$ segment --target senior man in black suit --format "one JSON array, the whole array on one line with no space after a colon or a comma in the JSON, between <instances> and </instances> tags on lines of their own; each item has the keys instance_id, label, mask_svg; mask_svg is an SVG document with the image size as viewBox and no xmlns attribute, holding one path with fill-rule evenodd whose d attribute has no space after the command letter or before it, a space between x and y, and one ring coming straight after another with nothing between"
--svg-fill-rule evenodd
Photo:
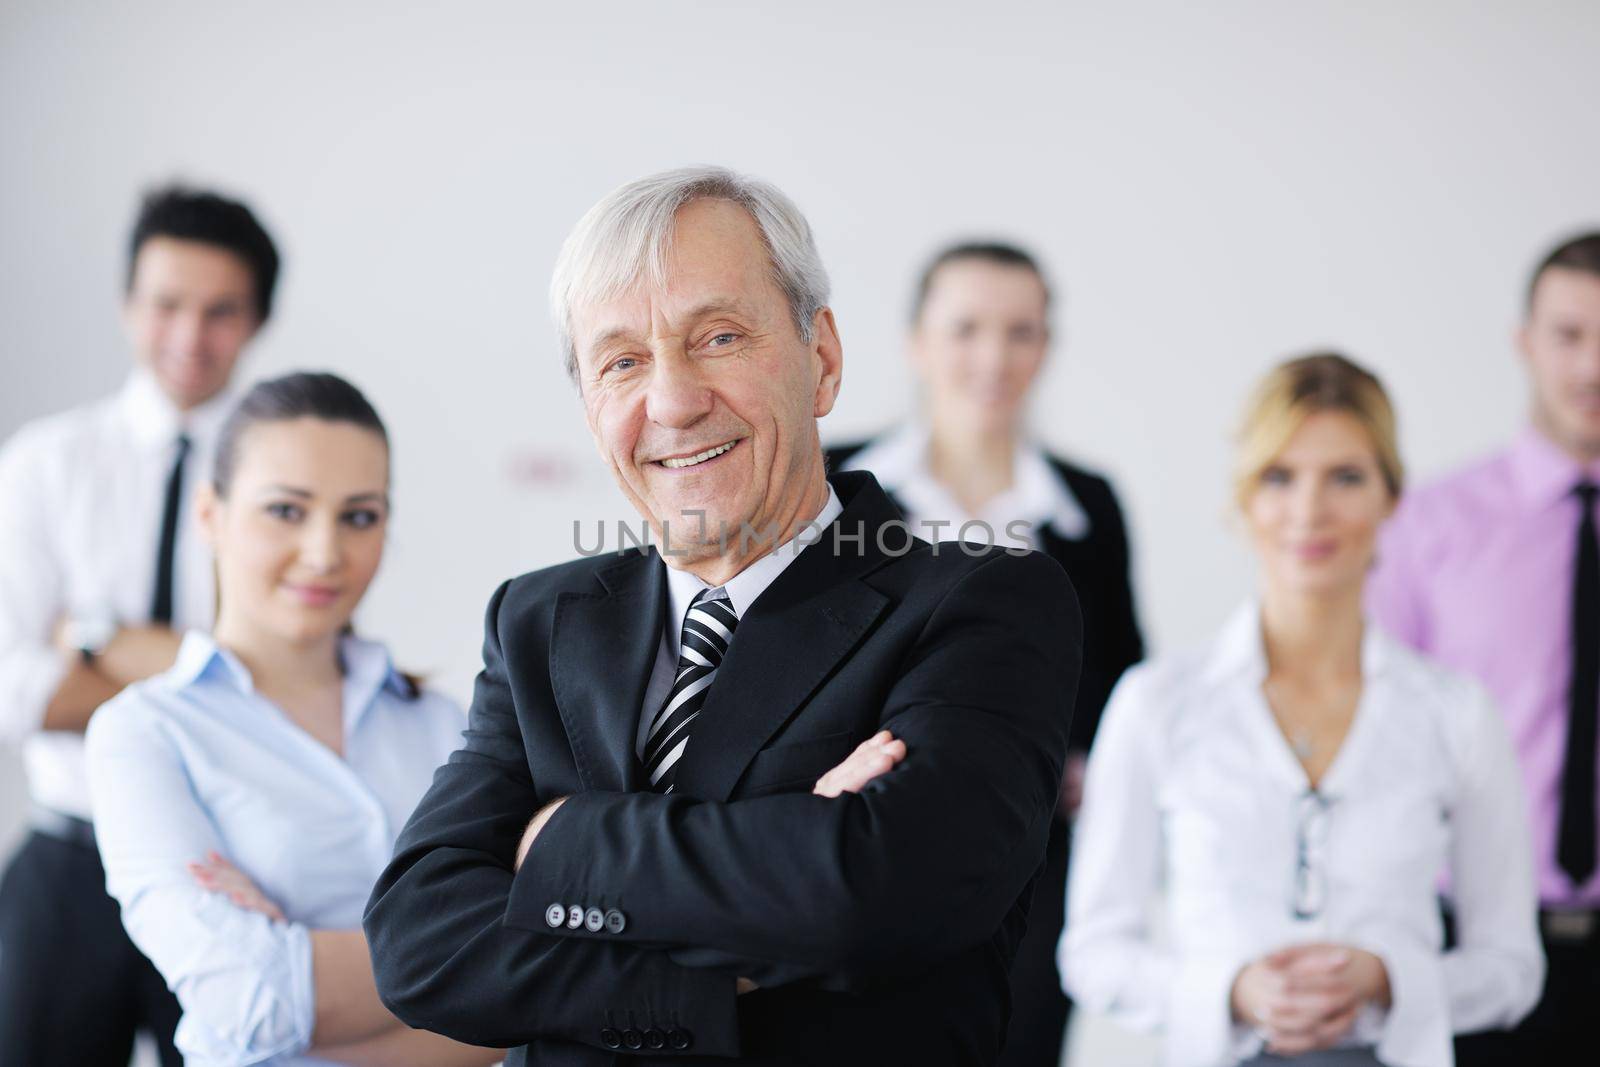
<instances>
[{"instance_id":1,"label":"senior man in black suit","mask_svg":"<svg viewBox=\"0 0 1600 1067\"><path fill-rule=\"evenodd\" d=\"M1051 823L1080 663L1081 627L1074 591L1060 566L1042 554L915 541L869 473L826 474L817 428L839 392L843 354L808 223L778 189L714 167L646 177L614 192L584 216L562 250L552 287L553 312L595 441L625 494L650 525L656 547L582 559L510 580L494 594L465 744L436 775L369 902L366 923L380 995L401 1020L469 1042L513 1048L508 1064L718 1063L787 1064L990 1064L1000 1055L1009 1009L1008 975Z\"/></svg>"}]
</instances>

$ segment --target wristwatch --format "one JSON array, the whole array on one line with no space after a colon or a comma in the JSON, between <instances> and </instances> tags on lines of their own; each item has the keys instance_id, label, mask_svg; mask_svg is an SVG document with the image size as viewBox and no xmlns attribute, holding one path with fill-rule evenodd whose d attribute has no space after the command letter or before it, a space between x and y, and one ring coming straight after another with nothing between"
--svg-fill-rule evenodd
<instances>
[{"instance_id":1,"label":"wristwatch","mask_svg":"<svg viewBox=\"0 0 1600 1067\"><path fill-rule=\"evenodd\" d=\"M67 645L78 650L84 662L92 665L96 657L107 647L118 631L118 622L110 615L92 615L69 618L63 628L63 636Z\"/></svg>"}]
</instances>

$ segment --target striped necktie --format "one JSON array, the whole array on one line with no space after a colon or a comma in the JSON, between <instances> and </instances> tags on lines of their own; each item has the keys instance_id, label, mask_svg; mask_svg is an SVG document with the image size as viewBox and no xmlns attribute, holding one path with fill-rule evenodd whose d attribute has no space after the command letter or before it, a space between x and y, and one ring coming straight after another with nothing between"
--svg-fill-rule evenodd
<instances>
[{"instance_id":1,"label":"striped necktie","mask_svg":"<svg viewBox=\"0 0 1600 1067\"><path fill-rule=\"evenodd\" d=\"M703 707L707 693L732 639L738 620L725 588L703 590L695 597L683 621L679 656L672 686L665 702L653 718L642 756L645 770L653 790L670 794L674 784L674 772L686 748L691 726Z\"/></svg>"}]
</instances>

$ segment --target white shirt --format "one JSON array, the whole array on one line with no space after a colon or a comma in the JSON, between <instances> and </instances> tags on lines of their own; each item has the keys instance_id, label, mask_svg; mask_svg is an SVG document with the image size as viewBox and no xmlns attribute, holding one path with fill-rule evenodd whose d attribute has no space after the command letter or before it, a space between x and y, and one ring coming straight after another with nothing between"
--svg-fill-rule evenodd
<instances>
[{"instance_id":1,"label":"white shirt","mask_svg":"<svg viewBox=\"0 0 1600 1067\"><path fill-rule=\"evenodd\" d=\"M885 490L894 495L903 508L913 534L931 542L958 540L1016 548L1038 548L1033 531L1048 524L1062 538L1081 541L1090 530L1089 518L1075 495L1050 465L1042 451L1029 444L1020 445L1014 454L1011 486L986 503L977 514L968 514L944 485L935 478L928 467L929 431L913 422L865 446L842 465L841 470L870 470Z\"/></svg>"},{"instance_id":2,"label":"white shirt","mask_svg":"<svg viewBox=\"0 0 1600 1067\"><path fill-rule=\"evenodd\" d=\"M189 632L172 669L129 687L95 713L86 734L95 826L109 891L121 905L123 923L136 946L152 960L184 1008L175 1041L190 1067L269 1063L283 1067L324 1062L303 1055L311 1041L316 1012L310 934L317 929L359 930L367 897L392 854L395 838L430 783L434 771L459 745L466 718L459 707L434 693L413 696L381 645L351 637L343 640L343 759L255 692L248 669L205 634ZM274 922L197 887L185 867L215 849L234 863L284 912L288 922Z\"/></svg>"},{"instance_id":3,"label":"white shirt","mask_svg":"<svg viewBox=\"0 0 1600 1067\"><path fill-rule=\"evenodd\" d=\"M1448 1067L1453 1061L1451 1033L1512 1024L1530 1010L1540 993L1545 968L1537 930L1530 839L1513 748L1501 718L1479 684L1434 665L1368 624L1362 651L1363 692L1349 734L1318 788L1328 803L1320 851L1326 889L1320 916L1297 920L1291 907L1302 799L1310 784L1260 691L1267 672L1257 608L1247 605L1202 654L1167 658L1130 669L1114 691L1089 758L1083 806L1078 817L1059 960L1066 987L1084 1006L1145 1030L1165 1029L1166 1064L1198 1067L1235 1062L1260 1050L1260 1037L1231 1021L1230 990L1240 968L1268 952L1298 942L1330 940L1362 947L1384 960L1393 994L1389 1012L1367 1009L1347 1043L1376 1046L1378 1058L1395 1067ZM1436 886L1446 866L1454 875L1460 947L1444 953ZM1150 903L1164 879L1170 945L1156 945L1148 926Z\"/></svg>"},{"instance_id":4,"label":"white shirt","mask_svg":"<svg viewBox=\"0 0 1600 1067\"><path fill-rule=\"evenodd\" d=\"M667 572L669 599L667 620L647 687L636 737L636 752L642 757L654 718L669 694L676 671L683 621L694 598L703 591L713 588L690 572L669 566ZM837 519L844 508L830 484L827 499L822 510L791 539L753 562L722 586L736 615L742 618L755 601L803 550L821 541L821 533Z\"/></svg>"},{"instance_id":5,"label":"white shirt","mask_svg":"<svg viewBox=\"0 0 1600 1067\"><path fill-rule=\"evenodd\" d=\"M147 623L152 604L164 503L180 431L188 433L192 443L184 468L182 515L174 556L174 627L210 628L214 610L212 561L191 517L192 491L211 471L217 434L234 399L227 394L180 415L147 372L139 368L112 398L27 424L0 448L0 742L21 743L30 792L35 803L84 819L90 815L80 733L40 730L44 711L67 669L67 660L51 641L53 629L64 617L109 617L129 624Z\"/></svg>"}]
</instances>

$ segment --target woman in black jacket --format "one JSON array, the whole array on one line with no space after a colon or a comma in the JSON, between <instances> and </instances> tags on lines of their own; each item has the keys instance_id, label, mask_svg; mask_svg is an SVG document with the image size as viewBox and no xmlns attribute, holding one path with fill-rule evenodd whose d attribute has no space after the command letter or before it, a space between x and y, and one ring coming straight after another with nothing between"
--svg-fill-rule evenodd
<instances>
[{"instance_id":1,"label":"woman in black jacket","mask_svg":"<svg viewBox=\"0 0 1600 1067\"><path fill-rule=\"evenodd\" d=\"M899 506L916 536L932 541L957 539L1035 548L1054 557L1076 587L1084 619L1083 667L1071 729L1062 796L1029 919L1012 970L1013 1012L1002 1067L1057 1067L1069 1005L1055 966L1055 947L1062 928L1070 823L1080 795L1084 761L1106 699L1123 670L1144 656L1131 590L1128 542L1118 499L1106 479L1045 452L1030 441L1023 427L1026 399L1049 346L1049 287L1037 262L1021 249L997 243L963 243L938 253L923 273L914 299L909 352L925 394L920 419L873 440L829 449L831 470L869 469Z\"/></svg>"}]
</instances>

